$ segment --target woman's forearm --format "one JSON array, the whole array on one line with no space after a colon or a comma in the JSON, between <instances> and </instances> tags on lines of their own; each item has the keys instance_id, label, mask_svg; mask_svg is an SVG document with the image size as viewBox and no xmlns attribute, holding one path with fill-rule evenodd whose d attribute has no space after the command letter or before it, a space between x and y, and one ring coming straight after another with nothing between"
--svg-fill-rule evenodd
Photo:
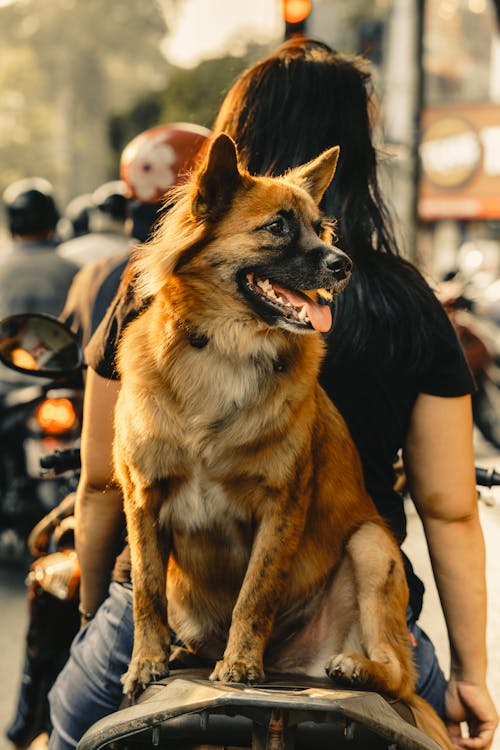
<instances>
[{"instance_id":1,"label":"woman's forearm","mask_svg":"<svg viewBox=\"0 0 500 750\"><path fill-rule=\"evenodd\" d=\"M88 367L84 400L84 412L81 445L82 468L75 509L76 521L76 546L81 568L81 581L80 592L81 608L92 615L106 596L112 568L124 527L122 494L113 482L113 463L112 458L114 409L120 386L119 382L105 380Z\"/></svg>"},{"instance_id":2,"label":"woman's forearm","mask_svg":"<svg viewBox=\"0 0 500 750\"><path fill-rule=\"evenodd\" d=\"M471 517L450 521L445 521L433 518L423 519L434 575L448 630L451 657L450 676L455 679L476 684L484 684L486 677L487 658L486 653L486 588L484 571L485 557L483 536L478 516L476 514Z\"/></svg>"},{"instance_id":3,"label":"woman's forearm","mask_svg":"<svg viewBox=\"0 0 500 750\"><path fill-rule=\"evenodd\" d=\"M80 595L81 609L93 615L106 596L116 555L120 550L120 542L123 536L124 525L122 495L118 488L110 487L103 490L89 487L83 483L79 489L76 507L76 550L79 558L81 573Z\"/></svg>"},{"instance_id":4,"label":"woman's forearm","mask_svg":"<svg viewBox=\"0 0 500 750\"><path fill-rule=\"evenodd\" d=\"M479 519L474 469L474 456L472 436L472 415L469 396L447 399L421 394L415 405L405 453L405 464L411 493L424 527L434 574L449 634L452 675L458 679L484 682L486 667L485 627L486 617L485 555L483 537Z\"/></svg>"}]
</instances>

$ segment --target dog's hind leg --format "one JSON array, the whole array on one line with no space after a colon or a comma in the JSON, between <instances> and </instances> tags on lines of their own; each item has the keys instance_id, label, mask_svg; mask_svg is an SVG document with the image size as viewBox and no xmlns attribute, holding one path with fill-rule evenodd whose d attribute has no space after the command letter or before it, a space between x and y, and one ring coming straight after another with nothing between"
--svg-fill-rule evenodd
<instances>
[{"instance_id":1,"label":"dog's hind leg","mask_svg":"<svg viewBox=\"0 0 500 750\"><path fill-rule=\"evenodd\" d=\"M133 697L143 689L148 683L168 674L168 666L170 651L170 635L167 618L166 583L166 567L169 551L158 524L159 509L163 499L160 483L150 486L133 485L129 478L124 494L128 536L131 554L134 620L134 643L132 656L128 671L122 679L125 694Z\"/></svg>"},{"instance_id":2,"label":"dog's hind leg","mask_svg":"<svg viewBox=\"0 0 500 750\"><path fill-rule=\"evenodd\" d=\"M350 539L347 545L347 553L351 562L357 601L357 614L344 643L343 652L333 656L327 666L327 673L333 679L406 698L414 693L414 669L405 617L408 592L400 551L388 531L382 526L373 522L366 522Z\"/></svg>"}]
</instances>

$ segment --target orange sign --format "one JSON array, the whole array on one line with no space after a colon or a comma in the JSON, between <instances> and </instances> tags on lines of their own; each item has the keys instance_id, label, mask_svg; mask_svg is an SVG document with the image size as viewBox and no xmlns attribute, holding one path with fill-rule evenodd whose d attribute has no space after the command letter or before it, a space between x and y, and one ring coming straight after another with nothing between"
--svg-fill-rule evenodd
<instances>
[{"instance_id":1,"label":"orange sign","mask_svg":"<svg viewBox=\"0 0 500 750\"><path fill-rule=\"evenodd\" d=\"M422 114L422 128L419 149L421 173L418 208L420 218L424 220L493 218L500 219L500 105L484 105L444 106L425 110Z\"/></svg>"}]
</instances>

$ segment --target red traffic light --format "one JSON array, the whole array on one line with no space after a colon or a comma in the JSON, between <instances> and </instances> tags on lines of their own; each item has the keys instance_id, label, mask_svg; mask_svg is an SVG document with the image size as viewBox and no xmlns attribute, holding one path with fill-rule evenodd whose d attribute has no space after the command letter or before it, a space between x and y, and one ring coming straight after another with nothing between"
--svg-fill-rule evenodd
<instances>
[{"instance_id":1,"label":"red traffic light","mask_svg":"<svg viewBox=\"0 0 500 750\"><path fill-rule=\"evenodd\" d=\"M282 11L284 20L288 24L299 24L307 18L311 11L311 0L282 0Z\"/></svg>"}]
</instances>

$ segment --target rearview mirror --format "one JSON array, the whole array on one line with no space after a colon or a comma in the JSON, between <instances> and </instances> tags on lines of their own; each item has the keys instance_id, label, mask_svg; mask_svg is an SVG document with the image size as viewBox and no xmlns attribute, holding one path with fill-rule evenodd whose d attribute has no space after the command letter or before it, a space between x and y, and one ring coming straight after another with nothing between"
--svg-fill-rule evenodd
<instances>
[{"instance_id":1,"label":"rearview mirror","mask_svg":"<svg viewBox=\"0 0 500 750\"><path fill-rule=\"evenodd\" d=\"M49 315L37 313L10 316L0 321L0 360L10 369L37 376L54 378L63 375L70 375L80 371L83 365L83 353L75 336L61 321Z\"/></svg>"}]
</instances>

